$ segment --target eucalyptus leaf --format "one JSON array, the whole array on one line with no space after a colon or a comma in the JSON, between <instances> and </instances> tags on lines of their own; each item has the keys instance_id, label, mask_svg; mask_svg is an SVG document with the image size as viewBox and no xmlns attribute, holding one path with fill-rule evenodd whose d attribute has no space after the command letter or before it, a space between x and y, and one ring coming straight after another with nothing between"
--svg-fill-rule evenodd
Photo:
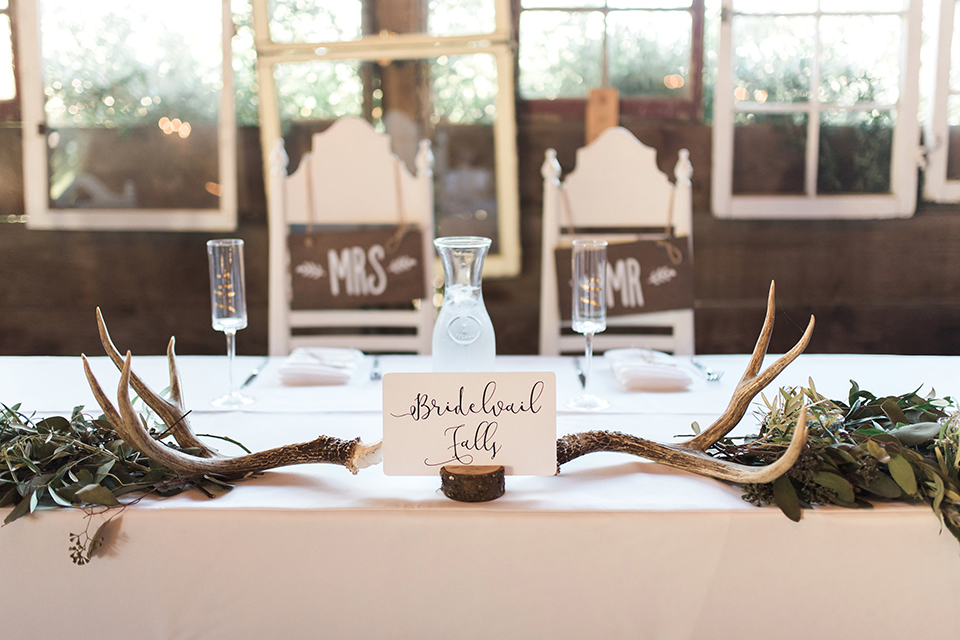
<instances>
[{"instance_id":1,"label":"eucalyptus leaf","mask_svg":"<svg viewBox=\"0 0 960 640\"><path fill-rule=\"evenodd\" d=\"M891 398L887 398L881 403L880 408L887 417L894 425L899 424L907 424L910 422L895 399Z\"/></svg>"},{"instance_id":2,"label":"eucalyptus leaf","mask_svg":"<svg viewBox=\"0 0 960 640\"><path fill-rule=\"evenodd\" d=\"M97 484L90 484L76 492L76 497L86 503L91 504L107 506L116 506L120 504L116 497L107 488Z\"/></svg>"},{"instance_id":3,"label":"eucalyptus leaf","mask_svg":"<svg viewBox=\"0 0 960 640\"><path fill-rule=\"evenodd\" d=\"M905 425L891 430L888 432L897 438L903 445L910 446L918 446L937 437L942 429L942 425L935 422L917 422L919 423Z\"/></svg>"},{"instance_id":4,"label":"eucalyptus leaf","mask_svg":"<svg viewBox=\"0 0 960 640\"><path fill-rule=\"evenodd\" d=\"M931 506L940 521L943 522L943 516L940 508L945 496L945 486L942 479L937 475L933 475L933 498Z\"/></svg>"},{"instance_id":5,"label":"eucalyptus leaf","mask_svg":"<svg viewBox=\"0 0 960 640\"><path fill-rule=\"evenodd\" d=\"M855 500L855 495L853 487L847 480L837 474L823 471L819 471L814 474L812 478L815 483L830 489L836 492L838 499L846 503L853 503Z\"/></svg>"},{"instance_id":6,"label":"eucalyptus leaf","mask_svg":"<svg viewBox=\"0 0 960 640\"><path fill-rule=\"evenodd\" d=\"M39 490L35 488L30 494L28 498L25 498L24 502L28 502L28 508L31 514L35 511L39 503Z\"/></svg>"},{"instance_id":7,"label":"eucalyptus leaf","mask_svg":"<svg viewBox=\"0 0 960 640\"><path fill-rule=\"evenodd\" d=\"M802 514L797 493L792 483L788 477L781 476L772 482L773 496L776 504L787 517L794 522L800 522Z\"/></svg>"},{"instance_id":8,"label":"eucalyptus leaf","mask_svg":"<svg viewBox=\"0 0 960 640\"><path fill-rule=\"evenodd\" d=\"M73 506L71 502L61 497L58 493L53 487L48 485L47 488L48 493L54 501L59 505L64 507L68 507Z\"/></svg>"},{"instance_id":9,"label":"eucalyptus leaf","mask_svg":"<svg viewBox=\"0 0 960 640\"><path fill-rule=\"evenodd\" d=\"M871 481L861 486L868 491L884 498L893 499L899 498L903 493L899 485L889 476L883 473L878 473Z\"/></svg>"},{"instance_id":10,"label":"eucalyptus leaf","mask_svg":"<svg viewBox=\"0 0 960 640\"><path fill-rule=\"evenodd\" d=\"M13 486L6 490L0 498L0 507L5 507L13 504L18 494L16 486Z\"/></svg>"},{"instance_id":11,"label":"eucalyptus leaf","mask_svg":"<svg viewBox=\"0 0 960 640\"><path fill-rule=\"evenodd\" d=\"M915 496L917 493L917 488L916 477L911 464L902 455L893 455L887 464L892 477L905 493L910 496Z\"/></svg>"},{"instance_id":12,"label":"eucalyptus leaf","mask_svg":"<svg viewBox=\"0 0 960 640\"><path fill-rule=\"evenodd\" d=\"M26 499L23 499L8 513L4 520L4 524L8 524L25 515L30 512L30 501Z\"/></svg>"}]
</instances>

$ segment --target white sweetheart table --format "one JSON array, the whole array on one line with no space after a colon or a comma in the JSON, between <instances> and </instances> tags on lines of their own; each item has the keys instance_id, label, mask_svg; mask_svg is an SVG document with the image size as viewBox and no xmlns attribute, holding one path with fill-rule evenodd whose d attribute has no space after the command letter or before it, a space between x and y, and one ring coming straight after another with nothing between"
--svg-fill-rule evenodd
<instances>
[{"instance_id":1,"label":"white sweetheart table","mask_svg":"<svg viewBox=\"0 0 960 640\"><path fill-rule=\"evenodd\" d=\"M823 507L805 511L801 523L792 523L775 507L757 508L741 500L739 488L621 454L592 454L566 464L558 477L508 476L505 496L483 505L451 502L439 492L439 477L386 477L378 465L355 475L336 465L305 465L270 471L213 500L191 491L168 499L147 498L123 513L117 542L87 566L74 566L68 557L69 533L84 529L83 513L73 509L44 510L0 528L0 597L7 606L1 637L194 638L770 638L955 637L960 624L960 546L925 505L883 504L870 511ZM225 357L178 357L194 431L232 437L254 450L331 435L374 442L382 437L381 382L370 380L367 360L348 385L327 387L283 387L279 380L280 359L267 360L262 372L245 390L258 401L242 411L215 411L209 400L225 392ZM702 356L703 363L727 373L718 383L698 378L687 392L669 393L622 392L602 357L594 361L596 391L613 405L603 414L573 413L561 405L580 390L571 358L498 357L498 371L556 371L559 435L593 429L614 429L665 442L690 433L693 420L705 427L724 410L748 356ZM845 399L852 379L879 396L934 388L939 396L960 394L960 357L801 355L766 390L770 398L779 386L806 384L809 377L827 397ZM67 415L78 404L99 415L78 358L1 357L0 401L41 415ZM167 387L165 359L135 356L134 369L156 390ZM430 371L429 357L381 356L382 372ZM111 396L119 376L107 358L93 358L94 371ZM241 356L236 369L240 381L265 359ZM748 413L736 432L756 432L757 418ZM239 453L231 444L209 441L225 453Z\"/></svg>"}]
</instances>

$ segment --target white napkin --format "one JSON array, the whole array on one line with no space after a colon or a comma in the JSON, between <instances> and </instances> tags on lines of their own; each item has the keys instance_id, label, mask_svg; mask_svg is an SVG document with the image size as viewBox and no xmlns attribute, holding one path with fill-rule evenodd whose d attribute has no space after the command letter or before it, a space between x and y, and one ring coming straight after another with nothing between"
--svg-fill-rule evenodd
<instances>
[{"instance_id":1,"label":"white napkin","mask_svg":"<svg viewBox=\"0 0 960 640\"><path fill-rule=\"evenodd\" d=\"M364 354L360 350L344 348L297 348L280 365L279 373L282 384L288 386L323 385L333 385L348 384Z\"/></svg>"},{"instance_id":2,"label":"white napkin","mask_svg":"<svg viewBox=\"0 0 960 640\"><path fill-rule=\"evenodd\" d=\"M686 390L692 382L691 374L676 364L671 355L646 349L615 349L605 352L604 357L611 362L611 366L618 381L625 389L633 391L643 391L666 392Z\"/></svg>"}]
</instances>

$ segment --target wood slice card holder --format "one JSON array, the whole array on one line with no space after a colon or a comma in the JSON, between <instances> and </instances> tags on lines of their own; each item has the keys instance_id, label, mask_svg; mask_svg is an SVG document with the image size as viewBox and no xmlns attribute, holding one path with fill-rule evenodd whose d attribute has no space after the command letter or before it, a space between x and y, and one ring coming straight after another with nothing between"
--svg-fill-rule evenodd
<instances>
[{"instance_id":1,"label":"wood slice card holder","mask_svg":"<svg viewBox=\"0 0 960 640\"><path fill-rule=\"evenodd\" d=\"M500 497L505 493L505 468L501 465L479 465L475 466L459 465L442 466L440 471L441 481L441 489L444 495L453 500L463 502L482 502L491 501Z\"/></svg>"}]
</instances>

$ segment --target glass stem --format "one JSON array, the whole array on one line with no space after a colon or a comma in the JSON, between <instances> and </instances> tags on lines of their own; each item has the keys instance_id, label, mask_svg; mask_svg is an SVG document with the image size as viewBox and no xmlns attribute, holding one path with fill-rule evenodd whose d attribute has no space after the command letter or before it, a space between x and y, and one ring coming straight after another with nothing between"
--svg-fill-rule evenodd
<instances>
[{"instance_id":1,"label":"glass stem","mask_svg":"<svg viewBox=\"0 0 960 640\"><path fill-rule=\"evenodd\" d=\"M228 362L228 369L229 391L232 396L236 391L234 384L234 363L236 347L236 330L225 330L224 332L226 337Z\"/></svg>"},{"instance_id":2,"label":"glass stem","mask_svg":"<svg viewBox=\"0 0 960 640\"><path fill-rule=\"evenodd\" d=\"M586 333L584 375L584 392L585 394L589 393L591 377L591 367L593 351L592 342L594 334L592 333Z\"/></svg>"}]
</instances>

